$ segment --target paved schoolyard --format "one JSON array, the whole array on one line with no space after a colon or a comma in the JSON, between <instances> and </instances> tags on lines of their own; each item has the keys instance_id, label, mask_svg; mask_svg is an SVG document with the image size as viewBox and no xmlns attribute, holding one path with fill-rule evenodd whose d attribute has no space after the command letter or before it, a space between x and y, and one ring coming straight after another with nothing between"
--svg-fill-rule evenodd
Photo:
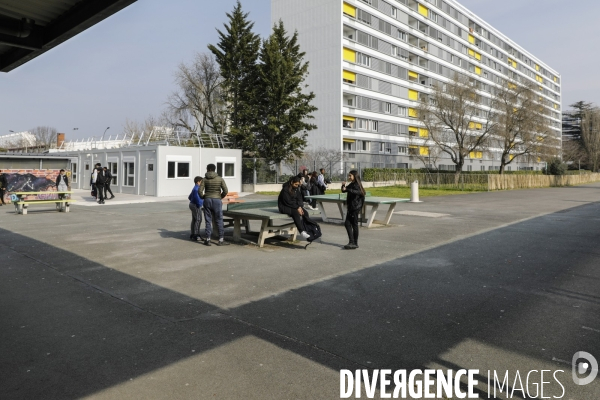
<instances>
[{"instance_id":1,"label":"paved schoolyard","mask_svg":"<svg viewBox=\"0 0 600 400\"><path fill-rule=\"evenodd\" d=\"M71 213L58 213L42 206L31 206L28 216L14 216L12 207L0 207L0 379L0 398L211 398L278 399L339 398L339 369L476 368L482 370L564 369L570 376L570 360L575 351L586 350L600 359L600 252L596 249L600 235L600 184L579 187L513 191L426 198L419 204L400 204L392 221L395 226L361 231L358 251L342 250L347 240L343 226L322 223L323 241L304 250L302 245L272 241L262 250L250 245L206 246L189 241L189 214L186 201L84 207L73 204ZM590 399L600 396L599 384L576 388L571 381L565 398Z\"/></svg>"}]
</instances>

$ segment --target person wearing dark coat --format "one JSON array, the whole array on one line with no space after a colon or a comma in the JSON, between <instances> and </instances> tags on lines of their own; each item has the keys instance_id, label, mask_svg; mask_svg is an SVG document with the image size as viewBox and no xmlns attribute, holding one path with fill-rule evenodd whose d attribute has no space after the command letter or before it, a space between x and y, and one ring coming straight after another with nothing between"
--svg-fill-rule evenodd
<instances>
[{"instance_id":1,"label":"person wearing dark coat","mask_svg":"<svg viewBox=\"0 0 600 400\"><path fill-rule=\"evenodd\" d=\"M313 172L308 176L310 177L308 187L309 193L311 196L324 194L321 191L318 180L318 174L315 170L315 172ZM316 199L312 199L307 207L313 210L318 210L317 206L317 202Z\"/></svg>"},{"instance_id":2,"label":"person wearing dark coat","mask_svg":"<svg viewBox=\"0 0 600 400\"><path fill-rule=\"evenodd\" d=\"M106 177L106 181L104 187L104 198L106 199L111 199L115 198L110 186L112 182L113 176L109 169L107 167L103 167L103 171L104 171ZM108 196L108 192L110 192L111 196L110 198Z\"/></svg>"},{"instance_id":3,"label":"person wearing dark coat","mask_svg":"<svg viewBox=\"0 0 600 400\"><path fill-rule=\"evenodd\" d=\"M56 188L58 192L67 192L69 189L69 180L65 173L65 169L61 169L57 177L55 182ZM65 208L64 203L60 202L55 204L59 211L63 211ZM66 198L66 194L63 193L58 195L59 200L63 200Z\"/></svg>"},{"instance_id":4,"label":"person wearing dark coat","mask_svg":"<svg viewBox=\"0 0 600 400\"><path fill-rule=\"evenodd\" d=\"M302 179L297 176L291 178L288 182L284 184L278 198L278 208L280 212L293 218L295 224L301 236L305 239L309 237L308 233L305 230L304 224L302 220L302 215L304 214L302 193L300 188Z\"/></svg>"},{"instance_id":5,"label":"person wearing dark coat","mask_svg":"<svg viewBox=\"0 0 600 400\"><path fill-rule=\"evenodd\" d=\"M4 205L5 203L4 199L5 193L7 189L7 181L6 176L0 169L0 206Z\"/></svg>"},{"instance_id":6,"label":"person wearing dark coat","mask_svg":"<svg viewBox=\"0 0 600 400\"><path fill-rule=\"evenodd\" d=\"M357 170L351 170L348 175L349 184L347 186L343 181L341 189L343 193L347 193L346 203L347 211L345 222L345 225L349 239L349 243L343 248L348 249L358 249L358 237L359 233L358 228L359 216L363 207L365 196L365 191L363 187L359 176Z\"/></svg>"}]
</instances>

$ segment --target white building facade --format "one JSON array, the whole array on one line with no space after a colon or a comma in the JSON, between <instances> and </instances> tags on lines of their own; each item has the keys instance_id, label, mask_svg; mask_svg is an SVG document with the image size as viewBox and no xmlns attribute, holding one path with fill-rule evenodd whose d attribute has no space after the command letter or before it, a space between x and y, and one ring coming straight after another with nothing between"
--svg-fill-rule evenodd
<instances>
[{"instance_id":1,"label":"white building facade","mask_svg":"<svg viewBox=\"0 0 600 400\"><path fill-rule=\"evenodd\" d=\"M316 96L314 104L319 109L314 114L318 129L309 133L309 147L339 149L351 163L364 163L363 167L418 168L425 166L414 155L427 155L430 148L418 145L419 137L427 134L416 118L416 109L420 95L430 93L434 84L448 82L458 73L478 82L481 98L491 98L491 88L508 80L534 83L539 89L540 101L549 111L551 135L561 140L561 79L559 73L453 0L290 0L272 0L272 23L282 19L288 32L298 31L301 50L306 52L305 60L310 63L307 84ZM480 171L499 169L499 154L475 152L464 166L464 170ZM511 169L540 169L544 163L517 159ZM452 169L451 161L438 160L441 168Z\"/></svg>"},{"instance_id":2,"label":"white building facade","mask_svg":"<svg viewBox=\"0 0 600 400\"><path fill-rule=\"evenodd\" d=\"M207 164L215 164L219 175L224 178L230 192L241 192L241 183L242 165L241 150L233 149L188 147L156 145L134 146L111 149L97 149L74 152L62 152L61 155L71 158L71 187L79 189L90 189L91 176L95 164L99 163L109 169L113 176L111 188L114 193L119 193L163 197L188 195L193 187L193 180L195 176L205 176Z\"/></svg>"}]
</instances>

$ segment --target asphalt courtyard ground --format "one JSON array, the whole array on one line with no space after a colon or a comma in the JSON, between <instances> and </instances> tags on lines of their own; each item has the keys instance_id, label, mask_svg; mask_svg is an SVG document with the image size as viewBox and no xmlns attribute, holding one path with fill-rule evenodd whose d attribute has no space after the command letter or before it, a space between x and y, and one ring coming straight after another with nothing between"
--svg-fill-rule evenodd
<instances>
[{"instance_id":1,"label":"asphalt courtyard ground","mask_svg":"<svg viewBox=\"0 0 600 400\"><path fill-rule=\"evenodd\" d=\"M72 206L72 213L58 213L42 206L32 206L26 216L15 215L12 207L0 207L0 399L334 399L340 397L340 369L479 369L479 397L488 399L487 372L509 373L508 387L517 388L517 370L524 384L528 371L551 370L543 378L533 372L529 381L530 396L585 400L600 398L600 377L586 387L573 384L570 361L577 351L587 351L600 360L600 184L577 187L511 191L426 198L419 204L401 204L392 220L394 226L361 231L358 251L342 250L347 239L342 225L322 224L323 240L304 250L303 245L272 241L262 250L250 245L206 246L188 241L190 216L186 201L110 205L94 207ZM543 394L534 395L542 380L546 382ZM512 398L531 398L517 389Z\"/></svg>"}]
</instances>

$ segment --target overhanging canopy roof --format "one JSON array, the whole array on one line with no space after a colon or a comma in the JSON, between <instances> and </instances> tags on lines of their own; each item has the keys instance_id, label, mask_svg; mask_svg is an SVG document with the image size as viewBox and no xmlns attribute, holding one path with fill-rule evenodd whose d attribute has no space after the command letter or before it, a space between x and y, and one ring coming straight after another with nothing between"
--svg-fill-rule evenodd
<instances>
[{"instance_id":1,"label":"overhanging canopy roof","mask_svg":"<svg viewBox=\"0 0 600 400\"><path fill-rule=\"evenodd\" d=\"M91 27L92 26L135 2L137 0L0 0L0 71L8 72L20 66Z\"/></svg>"}]
</instances>

